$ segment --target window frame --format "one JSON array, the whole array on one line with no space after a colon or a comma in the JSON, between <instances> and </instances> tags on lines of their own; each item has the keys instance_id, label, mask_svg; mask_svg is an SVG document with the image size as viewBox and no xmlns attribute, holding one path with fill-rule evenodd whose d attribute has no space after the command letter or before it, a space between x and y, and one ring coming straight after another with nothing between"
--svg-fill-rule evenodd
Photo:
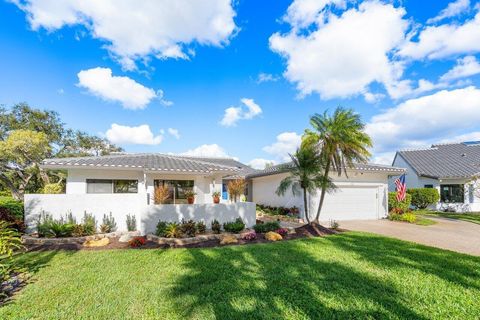
<instances>
[{"instance_id":1,"label":"window frame","mask_svg":"<svg viewBox=\"0 0 480 320\"><path fill-rule=\"evenodd\" d=\"M463 184L444 184L440 185L440 199L442 203L464 203L465 201L465 185ZM454 191L457 187L460 191L461 192L454 192ZM445 188L448 188L448 191L446 192ZM454 194L457 193L459 194Z\"/></svg>"},{"instance_id":2,"label":"window frame","mask_svg":"<svg viewBox=\"0 0 480 320\"><path fill-rule=\"evenodd\" d=\"M169 190L173 195L166 204L188 204L188 198L180 196L182 192L183 193L188 189L194 190L195 186L195 181L191 179L154 179L154 189L159 186L165 186L165 183L170 183ZM178 183L185 183L189 184L188 186L182 186ZM173 193L172 191L170 188L173 188ZM191 181L191 187L190 183Z\"/></svg>"},{"instance_id":3,"label":"window frame","mask_svg":"<svg viewBox=\"0 0 480 320\"><path fill-rule=\"evenodd\" d=\"M88 178L90 179L86 179L86 193L89 194L134 194L138 193L139 188L138 187L138 180L134 179L98 179L94 178L92 179ZM136 184L136 191L134 192L118 192L115 187L115 183L120 181L129 181ZM89 192L89 185L91 184L95 184L97 183L101 183L110 185L110 191L108 192Z\"/></svg>"}]
</instances>

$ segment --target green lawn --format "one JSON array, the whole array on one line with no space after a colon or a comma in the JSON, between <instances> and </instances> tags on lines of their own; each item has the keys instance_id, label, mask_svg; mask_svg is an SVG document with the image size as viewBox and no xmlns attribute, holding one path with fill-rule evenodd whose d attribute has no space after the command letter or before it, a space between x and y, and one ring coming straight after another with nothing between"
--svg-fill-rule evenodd
<instances>
[{"instance_id":1,"label":"green lawn","mask_svg":"<svg viewBox=\"0 0 480 320\"><path fill-rule=\"evenodd\" d=\"M34 273L33 281L21 291L13 301L0 309L0 319L331 319L373 318L378 319L475 319L480 313L480 257L464 255L364 233L346 233L325 238L305 239L273 243L205 249L133 250L29 253L23 256L20 261Z\"/></svg>"},{"instance_id":2,"label":"green lawn","mask_svg":"<svg viewBox=\"0 0 480 320\"><path fill-rule=\"evenodd\" d=\"M428 216L434 216L447 218L456 219L467 221L474 223L480 224L480 214L479 212L467 213L449 213L432 211L424 210L420 210L415 212L418 214Z\"/></svg>"}]
</instances>

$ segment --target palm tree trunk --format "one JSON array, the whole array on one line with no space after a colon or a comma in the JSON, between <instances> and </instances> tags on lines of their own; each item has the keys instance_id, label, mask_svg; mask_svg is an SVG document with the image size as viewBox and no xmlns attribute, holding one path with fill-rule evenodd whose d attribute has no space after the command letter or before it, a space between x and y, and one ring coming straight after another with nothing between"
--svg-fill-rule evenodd
<instances>
[{"instance_id":1,"label":"palm tree trunk","mask_svg":"<svg viewBox=\"0 0 480 320\"><path fill-rule=\"evenodd\" d=\"M307 194L307 190L305 189L303 189L303 193L304 207L304 211L306 220L309 225L310 223L309 213L308 211Z\"/></svg>"},{"instance_id":2,"label":"palm tree trunk","mask_svg":"<svg viewBox=\"0 0 480 320\"><path fill-rule=\"evenodd\" d=\"M320 197L320 201L318 207L316 216L314 221L312 222L319 224L319 219L322 207L323 207L324 200L325 198L327 187L327 183L330 167L330 159L328 159L326 165L324 175L322 188Z\"/></svg>"}]
</instances>

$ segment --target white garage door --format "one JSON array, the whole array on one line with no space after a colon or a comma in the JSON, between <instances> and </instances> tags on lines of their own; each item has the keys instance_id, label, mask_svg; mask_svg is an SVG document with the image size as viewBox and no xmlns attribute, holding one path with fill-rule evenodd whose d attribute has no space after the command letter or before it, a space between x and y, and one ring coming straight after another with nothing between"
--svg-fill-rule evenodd
<instances>
[{"instance_id":1,"label":"white garage door","mask_svg":"<svg viewBox=\"0 0 480 320\"><path fill-rule=\"evenodd\" d=\"M378 187L341 187L331 194L327 194L322 211L320 220L337 220L370 219L378 219Z\"/></svg>"}]
</instances>

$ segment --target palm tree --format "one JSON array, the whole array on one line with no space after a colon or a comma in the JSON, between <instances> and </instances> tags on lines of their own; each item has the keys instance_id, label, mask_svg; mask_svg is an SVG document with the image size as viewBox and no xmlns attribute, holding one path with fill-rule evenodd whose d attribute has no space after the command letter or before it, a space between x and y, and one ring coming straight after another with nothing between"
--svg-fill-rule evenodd
<instances>
[{"instance_id":1,"label":"palm tree","mask_svg":"<svg viewBox=\"0 0 480 320\"><path fill-rule=\"evenodd\" d=\"M288 154L291 158L292 162L285 165L279 169L287 171L291 174L283 179L276 191L276 195L283 196L290 187L294 196L300 195L302 189L303 193L304 211L307 222L310 223L307 200L308 193L314 192L319 189L324 180L324 176L322 173L322 167L321 158L316 147L308 144L302 146L293 154Z\"/></svg>"},{"instance_id":2,"label":"palm tree","mask_svg":"<svg viewBox=\"0 0 480 320\"><path fill-rule=\"evenodd\" d=\"M315 143L320 151L321 160L324 165L323 176L321 187L320 201L314 222L319 224L319 219L326 193L336 188L331 182L329 178L330 171L334 171L340 176L343 172L347 177L347 169L352 168L355 163L366 163L371 155L368 148L372 147L372 142L368 134L364 133L364 125L359 115L351 109L345 109L339 106L331 116L326 112L312 116L310 122L315 131L306 130L304 138L304 142Z\"/></svg>"}]
</instances>

